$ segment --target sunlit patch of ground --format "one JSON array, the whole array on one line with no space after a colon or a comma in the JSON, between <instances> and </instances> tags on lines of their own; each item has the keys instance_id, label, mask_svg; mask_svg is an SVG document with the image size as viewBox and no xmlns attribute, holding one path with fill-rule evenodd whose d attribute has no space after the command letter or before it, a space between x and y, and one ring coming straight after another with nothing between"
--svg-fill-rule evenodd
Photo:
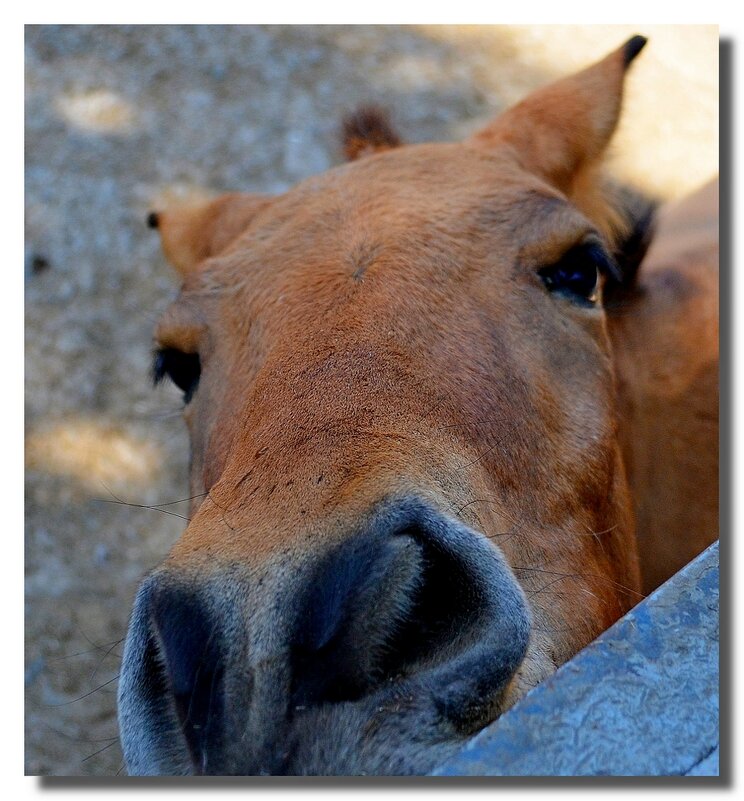
<instances>
[{"instance_id":1,"label":"sunlit patch of ground","mask_svg":"<svg viewBox=\"0 0 744 801\"><path fill-rule=\"evenodd\" d=\"M180 206L194 205L208 201L215 197L218 193L205 187L186 183L174 183L157 187L149 197L149 208L153 210L163 210Z\"/></svg>"},{"instance_id":2,"label":"sunlit patch of ground","mask_svg":"<svg viewBox=\"0 0 744 801\"><path fill-rule=\"evenodd\" d=\"M84 131L107 134L127 132L133 127L135 116L132 106L120 95L107 89L95 89L97 90L62 95L57 99L56 106L59 113L66 122L73 127Z\"/></svg>"},{"instance_id":3,"label":"sunlit patch of ground","mask_svg":"<svg viewBox=\"0 0 744 801\"><path fill-rule=\"evenodd\" d=\"M429 55L401 53L396 59L392 59L386 66L383 75L394 89L412 91L417 90L424 91L434 86L440 87L456 86L458 80L462 81L468 79L468 67L464 63L459 65L446 62Z\"/></svg>"},{"instance_id":4,"label":"sunlit patch of ground","mask_svg":"<svg viewBox=\"0 0 744 801\"><path fill-rule=\"evenodd\" d=\"M56 476L71 478L84 487L104 496L106 486L117 492L133 488L138 489L151 483L162 466L162 454L153 444L131 435L119 427L89 419L72 419L33 430L26 439L25 459L27 468Z\"/></svg>"}]
</instances>

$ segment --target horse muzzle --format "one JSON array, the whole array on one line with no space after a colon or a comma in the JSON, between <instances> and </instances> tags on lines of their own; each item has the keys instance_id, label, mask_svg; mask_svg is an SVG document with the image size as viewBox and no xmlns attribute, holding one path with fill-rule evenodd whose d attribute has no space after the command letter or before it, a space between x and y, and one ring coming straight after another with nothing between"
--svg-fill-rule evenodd
<instances>
[{"instance_id":1,"label":"horse muzzle","mask_svg":"<svg viewBox=\"0 0 744 801\"><path fill-rule=\"evenodd\" d=\"M278 555L259 567L201 558L187 565L166 564L147 577L138 591L126 641L119 690L119 717L122 746L130 775L180 774L243 775L286 774L424 773L451 746L495 717L504 691L525 657L531 621L525 596L499 551L481 534L412 497L381 505L354 534L324 549Z\"/></svg>"}]
</instances>

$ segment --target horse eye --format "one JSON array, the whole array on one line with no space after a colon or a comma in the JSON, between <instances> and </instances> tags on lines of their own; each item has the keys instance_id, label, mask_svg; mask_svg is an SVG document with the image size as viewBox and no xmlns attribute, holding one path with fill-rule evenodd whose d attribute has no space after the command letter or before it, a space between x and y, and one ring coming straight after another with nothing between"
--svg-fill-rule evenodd
<instances>
[{"instance_id":1,"label":"horse eye","mask_svg":"<svg viewBox=\"0 0 744 801\"><path fill-rule=\"evenodd\" d=\"M199 382L201 370L199 355L195 353L186 353L173 348L162 348L155 351L153 366L153 375L154 383L158 384L167 377L184 393L184 402L188 404L197 388Z\"/></svg>"},{"instance_id":2,"label":"horse eye","mask_svg":"<svg viewBox=\"0 0 744 801\"><path fill-rule=\"evenodd\" d=\"M596 302L599 274L608 267L608 260L601 248L595 244L572 249L556 263L539 271L540 276L550 292L559 292L591 303Z\"/></svg>"}]
</instances>

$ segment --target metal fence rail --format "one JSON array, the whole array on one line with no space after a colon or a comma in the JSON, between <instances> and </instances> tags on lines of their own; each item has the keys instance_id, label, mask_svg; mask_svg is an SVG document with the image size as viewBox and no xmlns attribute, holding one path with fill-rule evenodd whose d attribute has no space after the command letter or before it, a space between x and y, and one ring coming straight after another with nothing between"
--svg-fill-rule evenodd
<instances>
[{"instance_id":1,"label":"metal fence rail","mask_svg":"<svg viewBox=\"0 0 744 801\"><path fill-rule=\"evenodd\" d=\"M719 546L715 543L515 706L473 739L455 756L435 771L435 775L464 776L718 776L719 771Z\"/></svg>"}]
</instances>

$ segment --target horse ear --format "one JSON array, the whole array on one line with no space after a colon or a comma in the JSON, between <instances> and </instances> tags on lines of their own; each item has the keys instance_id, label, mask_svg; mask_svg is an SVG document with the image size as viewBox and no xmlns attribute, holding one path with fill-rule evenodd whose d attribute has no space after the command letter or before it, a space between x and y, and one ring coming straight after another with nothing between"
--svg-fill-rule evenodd
<instances>
[{"instance_id":1,"label":"horse ear","mask_svg":"<svg viewBox=\"0 0 744 801\"><path fill-rule=\"evenodd\" d=\"M228 193L205 203L175 206L164 211L150 212L147 218L148 226L159 230L163 250L166 257L179 273L186 275L204 260L225 250L246 228L255 215L272 201L268 196L233 193Z\"/></svg>"},{"instance_id":2,"label":"horse ear","mask_svg":"<svg viewBox=\"0 0 744 801\"><path fill-rule=\"evenodd\" d=\"M601 156L615 129L620 113L624 79L627 68L648 41L643 36L634 36L621 47L590 67L536 91L498 117L489 125L471 137L470 142L478 147L511 151L518 162L524 169L543 178L562 191L569 191L574 178L583 168Z\"/></svg>"},{"instance_id":3,"label":"horse ear","mask_svg":"<svg viewBox=\"0 0 744 801\"><path fill-rule=\"evenodd\" d=\"M372 106L358 108L354 113L348 115L342 120L341 135L344 153L348 161L353 161L364 156L401 146L401 139L392 127L388 113L380 108Z\"/></svg>"}]
</instances>

